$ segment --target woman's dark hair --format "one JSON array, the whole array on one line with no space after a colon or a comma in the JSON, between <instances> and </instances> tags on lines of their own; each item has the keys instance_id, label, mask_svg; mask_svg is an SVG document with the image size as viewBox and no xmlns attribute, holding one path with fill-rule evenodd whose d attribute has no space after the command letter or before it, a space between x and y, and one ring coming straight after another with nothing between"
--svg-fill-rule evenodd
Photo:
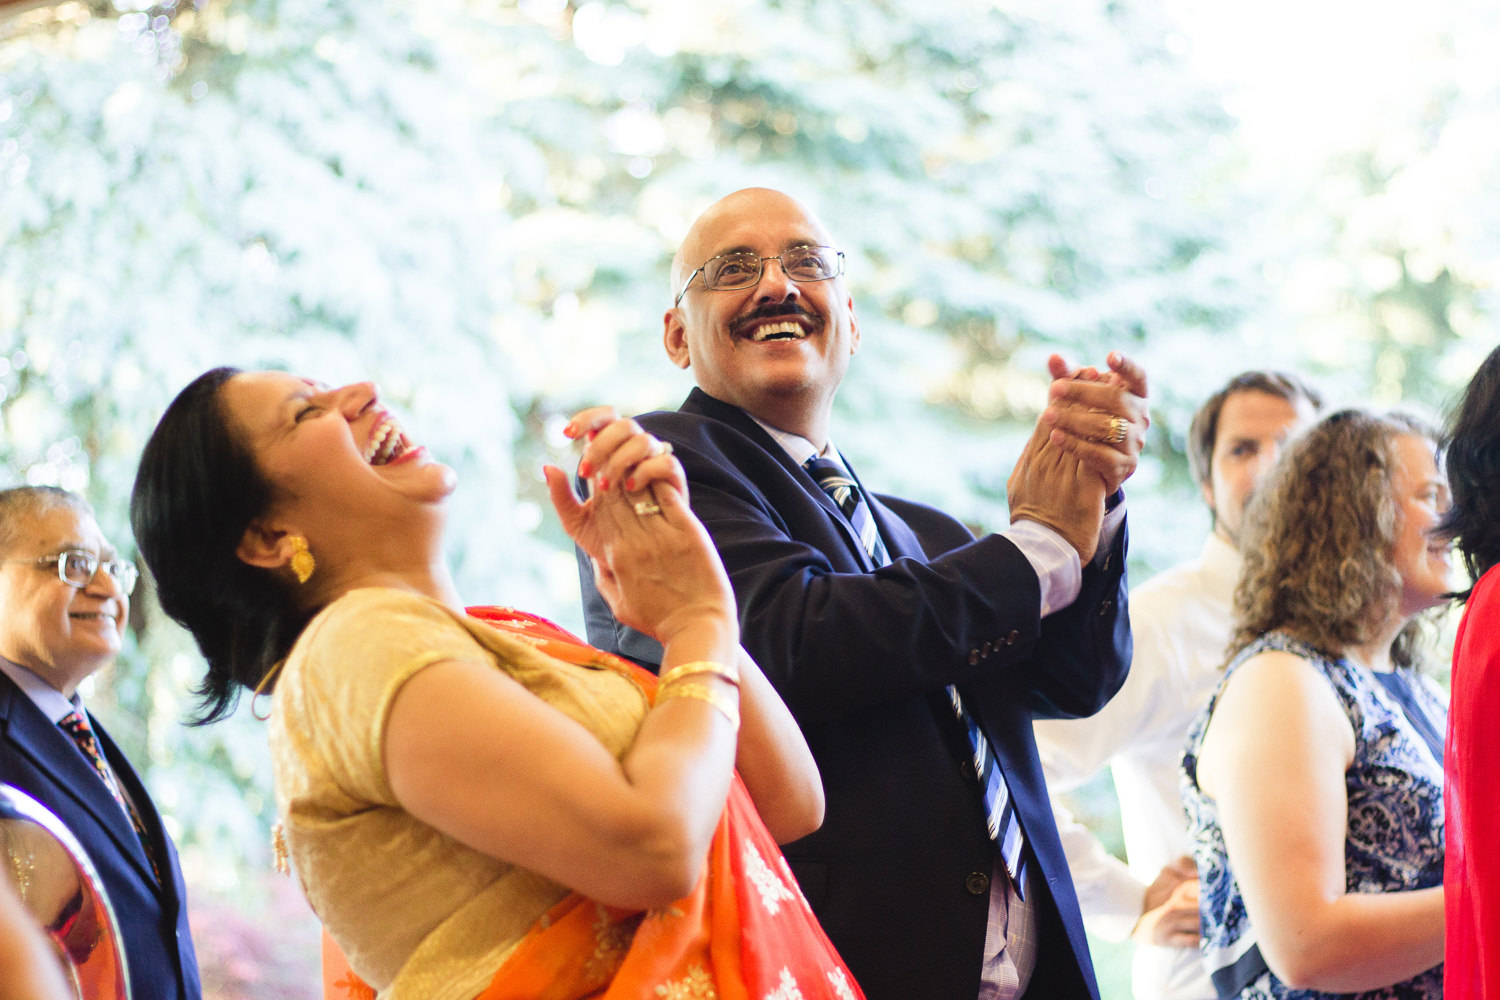
<instances>
[{"instance_id":1,"label":"woman's dark hair","mask_svg":"<svg viewBox=\"0 0 1500 1000\"><path fill-rule=\"evenodd\" d=\"M1401 517L1392 476L1399 464L1395 449L1396 439L1407 434L1430 441L1437 452L1438 431L1417 418L1403 414L1380 415L1349 408L1326 417L1291 444L1248 507L1240 541L1244 565L1234 601L1238 627L1231 643L1231 656L1268 631L1283 631L1330 656L1342 656L1349 647L1370 641L1399 602L1403 581L1392 557ZM1422 618L1406 624L1392 645L1391 662L1404 667L1418 666L1422 644Z\"/></svg>"},{"instance_id":2,"label":"woman's dark hair","mask_svg":"<svg viewBox=\"0 0 1500 1000\"><path fill-rule=\"evenodd\" d=\"M203 699L193 724L207 724L229 715L237 704L239 686L254 690L274 664L286 655L310 615L295 606L289 589L270 572L247 565L235 553L246 527L270 505L274 491L223 409L221 388L240 370L223 366L202 374L181 391L167 409L144 448L131 499L131 523L143 560L154 579L161 608L191 633L208 663L208 672L196 692Z\"/></svg>"},{"instance_id":3,"label":"woman's dark hair","mask_svg":"<svg viewBox=\"0 0 1500 1000\"><path fill-rule=\"evenodd\" d=\"M1496 348L1480 365L1450 417L1447 438L1447 469L1453 503L1438 527L1440 533L1455 540L1473 582L1500 561L1500 473L1500 348ZM1454 595L1467 602L1473 584Z\"/></svg>"}]
</instances>

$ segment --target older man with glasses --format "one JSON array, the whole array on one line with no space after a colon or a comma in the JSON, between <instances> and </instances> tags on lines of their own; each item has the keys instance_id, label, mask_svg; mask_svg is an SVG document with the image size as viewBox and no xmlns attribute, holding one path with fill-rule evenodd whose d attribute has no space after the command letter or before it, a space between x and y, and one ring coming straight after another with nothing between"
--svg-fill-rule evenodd
<instances>
[{"instance_id":1,"label":"older man with glasses","mask_svg":"<svg viewBox=\"0 0 1500 1000\"><path fill-rule=\"evenodd\" d=\"M670 360L693 373L697 386L677 412L642 415L640 423L672 447L688 473L693 508L715 540L735 590L744 642L795 714L821 769L827 802L824 828L784 848L804 893L870 1000L991 1000L1098 997L1079 910L1052 817L1032 735L1032 718L1092 714L1120 687L1130 656L1124 606L1124 509L1118 489L1135 464L1145 429L1145 375L1118 354L1103 375L1073 372L1053 359L1052 407L1021 455L1008 483L1011 526L977 539L956 519L922 504L868 492L830 439L833 400L860 341L860 328L833 236L801 204L781 192L749 188L720 200L695 221L674 261L663 343ZM583 560L589 641L649 663L661 655L650 641L612 619Z\"/></svg>"},{"instance_id":2,"label":"older man with glasses","mask_svg":"<svg viewBox=\"0 0 1500 1000\"><path fill-rule=\"evenodd\" d=\"M134 564L119 557L102 533L87 503L72 493L51 487L21 487L0 491L0 781L22 789L50 809L80 841L99 874L119 922L134 997L161 1000L198 1000L202 990L187 917L185 890L175 849L141 780L111 738L84 707L77 689L83 681L111 663L119 652L137 572Z\"/></svg>"}]
</instances>

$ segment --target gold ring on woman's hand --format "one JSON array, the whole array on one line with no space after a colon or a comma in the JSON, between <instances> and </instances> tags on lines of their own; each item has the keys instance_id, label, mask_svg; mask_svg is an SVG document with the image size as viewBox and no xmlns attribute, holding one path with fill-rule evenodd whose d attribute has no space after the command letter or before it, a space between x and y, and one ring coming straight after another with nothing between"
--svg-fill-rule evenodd
<instances>
[{"instance_id":1,"label":"gold ring on woman's hand","mask_svg":"<svg viewBox=\"0 0 1500 1000\"><path fill-rule=\"evenodd\" d=\"M1109 422L1109 431L1103 439L1103 443L1117 444L1125 440L1129 426L1129 421L1119 416L1113 416Z\"/></svg>"},{"instance_id":2,"label":"gold ring on woman's hand","mask_svg":"<svg viewBox=\"0 0 1500 1000\"><path fill-rule=\"evenodd\" d=\"M634 503L634 512L639 516L645 516L661 514L661 507L653 500L641 500Z\"/></svg>"}]
</instances>

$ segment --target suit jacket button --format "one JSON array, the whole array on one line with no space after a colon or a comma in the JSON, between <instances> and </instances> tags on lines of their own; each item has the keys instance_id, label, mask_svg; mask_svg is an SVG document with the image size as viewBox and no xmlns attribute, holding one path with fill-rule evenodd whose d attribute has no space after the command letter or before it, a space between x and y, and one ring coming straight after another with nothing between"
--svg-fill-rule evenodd
<instances>
[{"instance_id":1,"label":"suit jacket button","mask_svg":"<svg viewBox=\"0 0 1500 1000\"><path fill-rule=\"evenodd\" d=\"M987 658L991 653L993 648L991 643L986 641L981 648L981 658Z\"/></svg>"},{"instance_id":2,"label":"suit jacket button","mask_svg":"<svg viewBox=\"0 0 1500 1000\"><path fill-rule=\"evenodd\" d=\"M1112 611L1114 604L1112 600L1106 599L1099 606L1098 615L1102 617L1107 615Z\"/></svg>"},{"instance_id":3,"label":"suit jacket button","mask_svg":"<svg viewBox=\"0 0 1500 1000\"><path fill-rule=\"evenodd\" d=\"M1019 631L1013 629L1005 636L1004 641L1006 645L1014 645L1019 640L1020 636Z\"/></svg>"},{"instance_id":4,"label":"suit jacket button","mask_svg":"<svg viewBox=\"0 0 1500 1000\"><path fill-rule=\"evenodd\" d=\"M965 888L971 895L978 896L987 895L989 889L990 879L988 875L980 872L973 872L965 878Z\"/></svg>"},{"instance_id":5,"label":"suit jacket button","mask_svg":"<svg viewBox=\"0 0 1500 1000\"><path fill-rule=\"evenodd\" d=\"M960 769L963 776L967 779L977 780L977 773L975 766L971 760L966 760L961 762Z\"/></svg>"},{"instance_id":6,"label":"suit jacket button","mask_svg":"<svg viewBox=\"0 0 1500 1000\"><path fill-rule=\"evenodd\" d=\"M978 649L971 649L968 656L968 661L970 665L975 665L979 662L980 656Z\"/></svg>"}]
</instances>

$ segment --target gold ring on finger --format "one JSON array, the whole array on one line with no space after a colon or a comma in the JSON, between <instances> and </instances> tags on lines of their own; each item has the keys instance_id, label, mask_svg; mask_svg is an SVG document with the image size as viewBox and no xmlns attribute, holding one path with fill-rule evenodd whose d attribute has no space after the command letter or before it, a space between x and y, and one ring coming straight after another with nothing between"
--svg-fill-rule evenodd
<instances>
[{"instance_id":1,"label":"gold ring on finger","mask_svg":"<svg viewBox=\"0 0 1500 1000\"><path fill-rule=\"evenodd\" d=\"M1103 440L1106 444L1117 444L1125 440L1129 426L1129 421L1119 416L1113 416L1109 422L1109 430Z\"/></svg>"},{"instance_id":2,"label":"gold ring on finger","mask_svg":"<svg viewBox=\"0 0 1500 1000\"><path fill-rule=\"evenodd\" d=\"M646 500L637 501L633 504L634 510L637 516L646 516L660 514L662 509L656 501L650 499Z\"/></svg>"}]
</instances>

